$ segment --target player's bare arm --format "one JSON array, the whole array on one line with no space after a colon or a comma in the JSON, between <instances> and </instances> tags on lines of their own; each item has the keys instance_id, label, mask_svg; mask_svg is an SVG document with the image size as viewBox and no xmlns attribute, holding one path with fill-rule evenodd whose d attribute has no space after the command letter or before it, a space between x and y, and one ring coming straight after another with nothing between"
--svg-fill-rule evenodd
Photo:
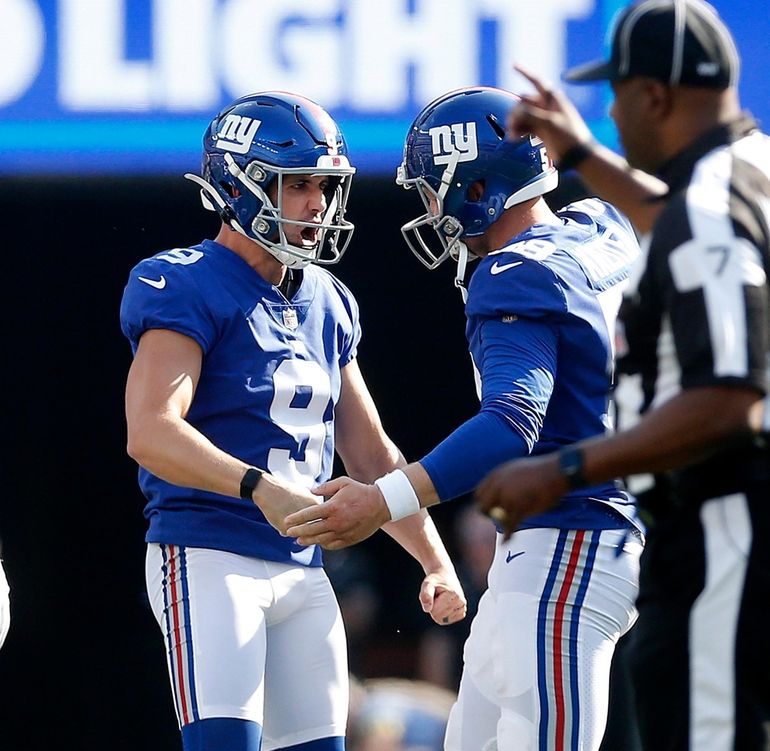
<instances>
[{"instance_id":1,"label":"player's bare arm","mask_svg":"<svg viewBox=\"0 0 770 751\"><path fill-rule=\"evenodd\" d=\"M460 620L466 614L466 600L453 566L432 520L424 510L394 523L378 487L367 483L405 464L404 457L385 432L380 418L357 363L354 359L342 369L342 388L336 416L336 448L350 476L336 478L318 487L313 491L329 499L303 516L292 514L285 521L287 532L303 545L307 539L329 549L336 549L359 542L382 528L421 564L425 575L420 595L421 606L437 623L446 624Z\"/></svg>"},{"instance_id":2,"label":"player's bare arm","mask_svg":"<svg viewBox=\"0 0 770 751\"><path fill-rule=\"evenodd\" d=\"M420 512L405 517L397 521L390 521L382 528L420 562L426 575L421 587L420 600L424 611L430 614L434 621L444 626L463 619L467 612L467 602L453 565L431 518L424 508L438 502L438 497L428 475L419 463L413 463L400 468L414 489L422 508ZM370 486L375 488L381 496L378 486Z\"/></svg>"},{"instance_id":3,"label":"player's bare arm","mask_svg":"<svg viewBox=\"0 0 770 751\"><path fill-rule=\"evenodd\" d=\"M585 149L579 163L574 165L591 191L611 202L627 215L638 231L643 234L650 231L664 204L653 200L667 192L667 186L657 178L641 170L632 168L626 160L611 150L594 141L590 131L576 108L562 92L552 87L526 68L516 65L515 69L532 84L535 90L531 95L522 95L521 102L510 114L508 122L508 133L516 138L525 133L535 133L544 141L551 157L558 164L574 149Z\"/></svg>"},{"instance_id":4,"label":"player's bare arm","mask_svg":"<svg viewBox=\"0 0 770 751\"><path fill-rule=\"evenodd\" d=\"M681 392L660 407L646 414L636 426L620 433L585 440L574 445L581 451L583 460L583 476L590 485L614 478L649 472L662 472L701 460L729 440L758 431L761 421L762 395L753 389L716 386L690 389ZM506 539L514 532L525 518L551 508L569 488L559 466L557 453L506 462L489 474L476 490L475 496L483 511L493 516L505 529ZM714 404L721 405L717 411Z\"/></svg>"},{"instance_id":5,"label":"player's bare arm","mask_svg":"<svg viewBox=\"0 0 770 751\"><path fill-rule=\"evenodd\" d=\"M420 519L429 518L424 510L419 510L401 520L393 521L391 512L380 487L345 476L333 479L315 488L314 492L328 499L322 506L305 508L286 518L289 535L297 538L301 545L319 544L329 549L337 549L361 542L382 527L405 547L400 531L413 516ZM414 490L421 509L439 502L430 478L419 463L413 463L399 468Z\"/></svg>"},{"instance_id":6,"label":"player's bare arm","mask_svg":"<svg viewBox=\"0 0 770 751\"><path fill-rule=\"evenodd\" d=\"M425 575L420 594L420 601L424 611L430 614L434 621L442 625L450 624L462 619L467 613L467 602L453 566L430 517L424 509L394 522L381 491L376 485L364 483L347 477L338 477L318 487L313 491L328 497L327 502L313 508L309 507L289 516L285 521L288 535L296 537L300 544L319 544L328 549L338 549L363 541L381 527L421 564ZM424 476L430 486L428 496L438 500L428 477L421 465L414 463L401 468L407 478Z\"/></svg>"},{"instance_id":7,"label":"player's bare arm","mask_svg":"<svg viewBox=\"0 0 770 751\"><path fill-rule=\"evenodd\" d=\"M391 521L392 516L378 487L369 483L406 463L401 453L385 432L380 417L355 359L342 370L342 388L336 416L336 448L349 475L333 479L315 488L314 492L326 498L326 503L304 513L297 512L286 519L290 536L296 537L301 544L317 543L330 549L336 549L360 542Z\"/></svg>"},{"instance_id":8,"label":"player's bare arm","mask_svg":"<svg viewBox=\"0 0 770 751\"><path fill-rule=\"evenodd\" d=\"M442 625L450 624L462 619L467 613L467 602L453 566L429 515L423 510L397 521L391 521L390 513L380 490L376 485L363 483L348 477L338 477L320 486L313 491L327 496L329 500L319 506L306 508L289 516L285 521L288 535L296 537L301 545L319 544L328 549L338 549L363 541L381 527L420 563L425 574L420 593L420 601L424 611L430 614L434 621ZM403 469L405 473L420 465L409 465Z\"/></svg>"},{"instance_id":9,"label":"player's bare arm","mask_svg":"<svg viewBox=\"0 0 770 751\"><path fill-rule=\"evenodd\" d=\"M193 398L200 374L202 355L200 347L193 339L169 330L153 329L143 334L128 376L125 403L128 431L128 454L142 466L162 479L183 487L192 487L235 497L239 497L241 480L249 465L218 448L185 420ZM282 523L287 513L318 503L318 498L299 486L291 486L266 473L260 480L254 494L254 500L271 524L283 532Z\"/></svg>"}]
</instances>

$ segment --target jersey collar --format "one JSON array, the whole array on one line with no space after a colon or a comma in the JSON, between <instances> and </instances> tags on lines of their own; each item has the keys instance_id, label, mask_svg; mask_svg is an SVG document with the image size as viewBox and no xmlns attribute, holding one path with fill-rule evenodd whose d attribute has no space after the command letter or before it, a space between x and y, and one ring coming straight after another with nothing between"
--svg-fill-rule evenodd
<instances>
[{"instance_id":1,"label":"jersey collar","mask_svg":"<svg viewBox=\"0 0 770 751\"><path fill-rule=\"evenodd\" d=\"M705 133L663 165L660 169L658 176L666 182L669 188L668 194L662 196L657 200L665 200L673 193L686 186L689 182L696 163L706 154L721 146L731 144L758 129L757 123L749 113L744 112L730 122L716 126Z\"/></svg>"}]
</instances>

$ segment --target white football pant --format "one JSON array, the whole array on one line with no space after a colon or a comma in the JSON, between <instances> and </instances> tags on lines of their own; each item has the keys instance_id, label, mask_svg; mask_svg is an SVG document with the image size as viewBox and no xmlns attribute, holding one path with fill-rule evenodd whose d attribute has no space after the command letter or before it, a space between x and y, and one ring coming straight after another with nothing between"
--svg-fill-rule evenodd
<instances>
[{"instance_id":1,"label":"white football pant","mask_svg":"<svg viewBox=\"0 0 770 751\"><path fill-rule=\"evenodd\" d=\"M345 735L348 705L348 678L345 634L337 601L324 570L262 560L216 550L149 543L146 560L147 591L166 644L170 678L180 726L202 719L227 717L253 721L262 726L263 751L295 745L321 738Z\"/></svg>"},{"instance_id":2,"label":"white football pant","mask_svg":"<svg viewBox=\"0 0 770 751\"><path fill-rule=\"evenodd\" d=\"M618 638L630 628L636 617L635 602L638 586L639 560L643 548L640 534L623 530L566 530L542 528L517 531L506 543L499 534L486 592L482 596L464 651L464 668L458 698L450 714L445 741L446 751L477 751L482 748L503 751L594 751L599 748L607 717L611 657Z\"/></svg>"}]
</instances>

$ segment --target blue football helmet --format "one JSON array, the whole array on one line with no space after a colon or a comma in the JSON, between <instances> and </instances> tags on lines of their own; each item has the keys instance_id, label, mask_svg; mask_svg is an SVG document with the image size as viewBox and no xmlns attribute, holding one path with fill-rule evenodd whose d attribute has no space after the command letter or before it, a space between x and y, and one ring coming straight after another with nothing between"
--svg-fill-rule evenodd
<instances>
[{"instance_id":1,"label":"blue football helmet","mask_svg":"<svg viewBox=\"0 0 770 751\"><path fill-rule=\"evenodd\" d=\"M512 141L506 138L505 127L507 116L520 100L513 93L490 87L469 87L447 93L425 107L412 124L405 141L403 162L398 169L396 182L407 189L416 188L426 208L426 213L402 226L402 233L411 250L425 266L433 270L450 256L464 264L467 259L467 249L462 239L482 235L507 208L553 190L558 182L558 175L541 140L531 134ZM477 180L483 183L483 194L479 201L468 200L468 187Z\"/></svg>"},{"instance_id":2,"label":"blue football helmet","mask_svg":"<svg viewBox=\"0 0 770 751\"><path fill-rule=\"evenodd\" d=\"M306 98L286 92L266 91L240 98L220 112L210 123L203 140L202 178L191 173L184 176L200 185L203 204L208 209L216 211L225 222L237 231L262 245L282 263L291 268L301 268L310 263L329 264L338 262L348 245L354 226L344 218L351 180L355 170L349 163L346 143L338 125L324 109ZM292 220L284 217L282 207L283 177L288 174L324 175L329 178L326 194L327 207L320 223ZM288 224L317 230L317 242L311 247L300 247L288 243L284 227ZM277 179L276 205L269 199L268 190Z\"/></svg>"}]
</instances>

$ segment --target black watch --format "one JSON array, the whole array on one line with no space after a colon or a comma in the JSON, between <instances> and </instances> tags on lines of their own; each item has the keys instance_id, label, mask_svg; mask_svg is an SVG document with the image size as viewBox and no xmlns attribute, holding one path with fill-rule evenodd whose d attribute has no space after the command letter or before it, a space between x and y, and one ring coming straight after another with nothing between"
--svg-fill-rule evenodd
<instances>
[{"instance_id":1,"label":"black watch","mask_svg":"<svg viewBox=\"0 0 770 751\"><path fill-rule=\"evenodd\" d=\"M576 446L569 446L560 450L558 457L560 471L567 481L569 488L574 489L585 487L589 484L583 473L584 467L584 459L582 450Z\"/></svg>"},{"instance_id":2,"label":"black watch","mask_svg":"<svg viewBox=\"0 0 770 751\"><path fill-rule=\"evenodd\" d=\"M262 476L264 471L255 467L252 467L246 470L240 483L240 498L253 501L253 493Z\"/></svg>"}]
</instances>

